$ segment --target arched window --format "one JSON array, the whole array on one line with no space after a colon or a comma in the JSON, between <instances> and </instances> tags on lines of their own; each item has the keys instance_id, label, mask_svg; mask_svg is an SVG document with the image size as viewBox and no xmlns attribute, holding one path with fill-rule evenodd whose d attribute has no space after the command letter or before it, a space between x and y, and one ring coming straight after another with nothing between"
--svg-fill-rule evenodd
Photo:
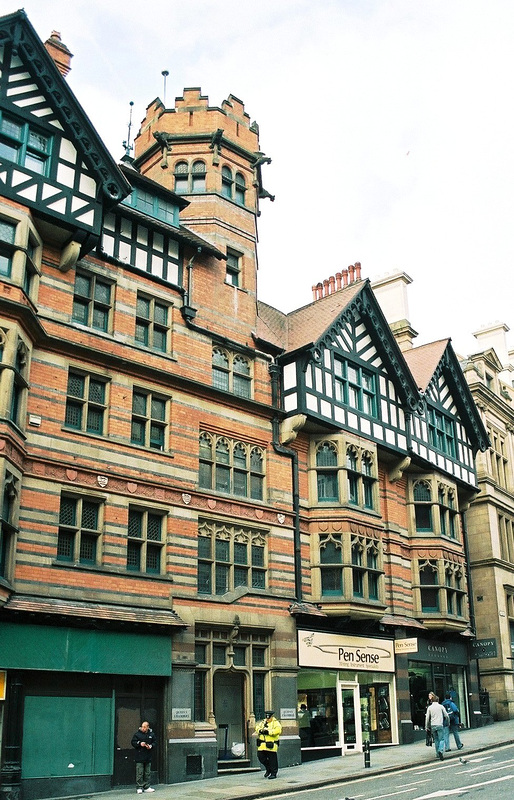
<instances>
[{"instance_id":1,"label":"arched window","mask_svg":"<svg viewBox=\"0 0 514 800\"><path fill-rule=\"evenodd\" d=\"M175 193L179 194L188 192L188 184L189 172L188 163L185 161L180 161L176 163L174 171L175 183Z\"/></svg>"},{"instance_id":2,"label":"arched window","mask_svg":"<svg viewBox=\"0 0 514 800\"><path fill-rule=\"evenodd\" d=\"M222 196L232 199L233 193L233 182L232 173L229 167L223 165L222 170Z\"/></svg>"},{"instance_id":3,"label":"arched window","mask_svg":"<svg viewBox=\"0 0 514 800\"><path fill-rule=\"evenodd\" d=\"M339 595L343 594L342 546L341 536L336 535L320 538L320 548L319 552L320 560L321 582L321 596Z\"/></svg>"},{"instance_id":4,"label":"arched window","mask_svg":"<svg viewBox=\"0 0 514 800\"><path fill-rule=\"evenodd\" d=\"M431 488L428 482L424 481L418 481L414 486L413 495L415 506L415 512L416 530L420 532L433 531L432 514L432 510L431 506L432 498Z\"/></svg>"},{"instance_id":5,"label":"arched window","mask_svg":"<svg viewBox=\"0 0 514 800\"><path fill-rule=\"evenodd\" d=\"M229 359L227 354L219 348L214 348L212 355L212 363L213 385L214 387L225 391L229 391Z\"/></svg>"},{"instance_id":6,"label":"arched window","mask_svg":"<svg viewBox=\"0 0 514 800\"><path fill-rule=\"evenodd\" d=\"M195 161L192 166L192 193L205 192L206 188L206 167L204 161Z\"/></svg>"},{"instance_id":7,"label":"arched window","mask_svg":"<svg viewBox=\"0 0 514 800\"><path fill-rule=\"evenodd\" d=\"M240 441L235 441L224 436L217 437L206 432L201 432L199 440L199 487L225 493L232 493L241 497L249 497L255 500L263 500L263 494L265 463L263 449Z\"/></svg>"},{"instance_id":8,"label":"arched window","mask_svg":"<svg viewBox=\"0 0 514 800\"><path fill-rule=\"evenodd\" d=\"M242 205L245 205L245 198L246 188L245 179L243 173L237 172L235 176L235 201Z\"/></svg>"},{"instance_id":9,"label":"arched window","mask_svg":"<svg viewBox=\"0 0 514 800\"><path fill-rule=\"evenodd\" d=\"M318 447L316 453L317 481L317 486L318 502L339 502L337 458L337 450L334 444L330 442L322 442Z\"/></svg>"},{"instance_id":10,"label":"arched window","mask_svg":"<svg viewBox=\"0 0 514 800\"><path fill-rule=\"evenodd\" d=\"M234 394L241 397L250 398L251 394L251 374L250 365L247 359L239 355L235 355L233 359L233 388Z\"/></svg>"}]
</instances>

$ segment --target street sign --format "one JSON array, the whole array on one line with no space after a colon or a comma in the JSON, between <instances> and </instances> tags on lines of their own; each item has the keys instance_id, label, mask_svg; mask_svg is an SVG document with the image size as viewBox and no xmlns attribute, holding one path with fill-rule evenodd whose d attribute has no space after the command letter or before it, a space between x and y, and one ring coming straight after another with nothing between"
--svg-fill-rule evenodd
<instances>
[{"instance_id":1,"label":"street sign","mask_svg":"<svg viewBox=\"0 0 514 800\"><path fill-rule=\"evenodd\" d=\"M471 653L471 657L477 659L497 658L497 642L495 638L490 638L486 639L470 640Z\"/></svg>"}]
</instances>

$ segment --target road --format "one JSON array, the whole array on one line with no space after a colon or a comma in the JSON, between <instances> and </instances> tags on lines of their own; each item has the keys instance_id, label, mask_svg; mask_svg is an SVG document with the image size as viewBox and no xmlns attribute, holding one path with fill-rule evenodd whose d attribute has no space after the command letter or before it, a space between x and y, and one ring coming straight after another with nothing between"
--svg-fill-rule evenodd
<instances>
[{"instance_id":1,"label":"road","mask_svg":"<svg viewBox=\"0 0 514 800\"><path fill-rule=\"evenodd\" d=\"M289 800L305 800L308 793L308 800L436 800L446 797L451 798L467 795L466 800L474 800L480 797L489 800L503 800L514 797L514 744L474 755L465 755L465 748L459 755L447 756L443 762L435 759L421 766L407 767L400 771L378 775L372 775L351 781L342 781L318 789L310 788L292 793L274 795L275 799L283 797Z\"/></svg>"}]
</instances>

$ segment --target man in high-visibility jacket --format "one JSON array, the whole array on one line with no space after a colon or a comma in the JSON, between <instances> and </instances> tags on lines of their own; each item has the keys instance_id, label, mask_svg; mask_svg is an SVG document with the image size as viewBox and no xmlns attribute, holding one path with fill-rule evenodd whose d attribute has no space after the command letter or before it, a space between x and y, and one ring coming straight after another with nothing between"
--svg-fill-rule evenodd
<instances>
[{"instance_id":1,"label":"man in high-visibility jacket","mask_svg":"<svg viewBox=\"0 0 514 800\"><path fill-rule=\"evenodd\" d=\"M274 716L274 712L271 710L265 712L265 719L257 724L255 729L257 734L257 753L259 760L265 769L264 778L273 779L277 777L278 767L278 760L277 753L279 744L279 740L282 730L281 724Z\"/></svg>"}]
</instances>

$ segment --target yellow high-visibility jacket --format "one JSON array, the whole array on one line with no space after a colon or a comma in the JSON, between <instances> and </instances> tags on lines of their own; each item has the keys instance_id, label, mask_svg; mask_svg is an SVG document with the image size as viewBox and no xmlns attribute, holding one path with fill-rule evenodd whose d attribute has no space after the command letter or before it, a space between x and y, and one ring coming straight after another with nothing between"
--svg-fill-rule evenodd
<instances>
[{"instance_id":1,"label":"yellow high-visibility jacket","mask_svg":"<svg viewBox=\"0 0 514 800\"><path fill-rule=\"evenodd\" d=\"M274 718L262 721L257 724L255 730L257 734L257 750L267 750L271 752L278 750L278 741L282 731L282 727L279 721ZM267 724L267 732L263 730Z\"/></svg>"}]
</instances>

